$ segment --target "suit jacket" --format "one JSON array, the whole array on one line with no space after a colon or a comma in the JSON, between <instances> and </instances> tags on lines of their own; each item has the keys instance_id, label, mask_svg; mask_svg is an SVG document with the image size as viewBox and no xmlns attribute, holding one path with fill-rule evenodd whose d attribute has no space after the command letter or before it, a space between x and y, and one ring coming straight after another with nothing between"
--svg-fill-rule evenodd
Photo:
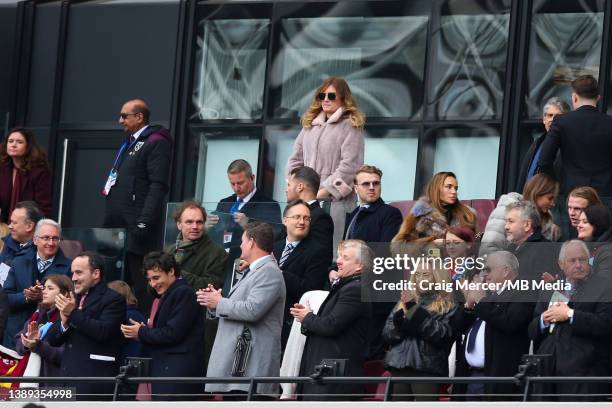
<instances>
[{"instance_id":1,"label":"suit jacket","mask_svg":"<svg viewBox=\"0 0 612 408\"><path fill-rule=\"evenodd\" d=\"M371 317L370 304L361 301L361 275L354 275L342 279L332 288L328 296L320 307L317 315L310 313L302 320L302 333L307 336L301 363L300 376L307 376L313 373L315 365L321 364L321 359L348 359L347 376L363 376L363 366L368 348L367 337L369 321ZM303 400L331 400L330 396L323 397L313 394L359 394L362 390L362 384L330 384L324 385L312 383L298 385L299 393L304 393Z\"/></svg>"},{"instance_id":2,"label":"suit jacket","mask_svg":"<svg viewBox=\"0 0 612 408\"><path fill-rule=\"evenodd\" d=\"M282 346L284 347L288 338L293 319L289 312L289 308L299 301L303 294L309 291L316 290L322 290L328 282L328 268L332 261L331 252L319 244L319 242L309 235L291 252L284 264L280 267L283 273L286 289L286 298L282 339ZM276 259L280 261L286 243L285 239L275 242L273 253Z\"/></svg>"},{"instance_id":3,"label":"suit jacket","mask_svg":"<svg viewBox=\"0 0 612 408\"><path fill-rule=\"evenodd\" d=\"M204 338L204 327L202 310L196 300L195 292L184 279L178 279L161 298L159 307L153 323L153 329L143 325L139 330L138 335L149 357L153 358L151 376L156 377L171 377L204 376L204 349L202 345ZM152 390L154 394L187 394L201 392L201 385L184 383L152 383ZM166 399L169 397L158 397L155 399Z\"/></svg>"},{"instance_id":4,"label":"suit jacket","mask_svg":"<svg viewBox=\"0 0 612 408\"><path fill-rule=\"evenodd\" d=\"M546 272L553 273L556 269L557 261L556 263L559 245L552 243L543 237L539 231L535 231L532 235L528 237L527 241L517 247L514 252L519 262L519 278L526 280L540 280L543 273ZM537 297L531 301L537 301Z\"/></svg>"},{"instance_id":5,"label":"suit jacket","mask_svg":"<svg viewBox=\"0 0 612 408\"><path fill-rule=\"evenodd\" d=\"M540 330L540 322L541 314L548 309L550 300L553 293L549 291L542 293L529 327L529 334L534 343L534 348L538 354L553 354L552 361L549 367L550 371L543 375L570 376L606 376L610 375L609 363L610 359L610 342L612 338L612 290L607 279L593 276L576 283L575 293L571 296L568 306L574 310L573 320L556 324L552 332L548 329ZM603 384L566 383L559 386L563 393L606 393L607 385Z\"/></svg>"},{"instance_id":6,"label":"suit jacket","mask_svg":"<svg viewBox=\"0 0 612 408\"><path fill-rule=\"evenodd\" d=\"M489 295L478 303L472 312L465 310L460 315L458 324L465 337L457 351L457 367L456 376L470 376L469 368L465 358L465 354L467 343L467 335L475 319L479 318L486 322L484 330L485 355L484 376L513 376L518 373L518 367L521 362L521 357L529 352L529 340L527 329L533 314L533 303L520 302L517 291L507 289L499 295L495 293ZM486 394L507 393L515 393L520 390L513 384L485 384L485 390ZM466 385L462 384L457 392L465 392Z\"/></svg>"},{"instance_id":7,"label":"suit jacket","mask_svg":"<svg viewBox=\"0 0 612 408\"><path fill-rule=\"evenodd\" d=\"M580 186L590 186L594 188L603 196L612 196L612 157L610 153L612 146L610 135L612 131L612 117L598 111L596 107L590 106L582 106L572 112L555 117L543 145L539 167L545 172L555 177L553 165L558 150L560 151L562 163L563 163L560 182L560 194L566 195L574 188Z\"/></svg>"},{"instance_id":8,"label":"suit jacket","mask_svg":"<svg viewBox=\"0 0 612 408\"><path fill-rule=\"evenodd\" d=\"M31 316L36 309L36 303L26 301L23 290L32 286L38 281L42 282L50 275L57 274L70 275L71 260L65 257L61 249L59 249L51 265L41 275L38 271L35 246L33 251L23 251L17 254L13 260L13 264L11 268L4 284L4 288L7 294L11 312L8 320L3 343L6 347L14 348L14 335L22 330L24 324Z\"/></svg>"},{"instance_id":9,"label":"suit jacket","mask_svg":"<svg viewBox=\"0 0 612 408\"><path fill-rule=\"evenodd\" d=\"M328 249L332 257L334 256L333 239L334 229L334 223L329 213L328 213L320 207L319 201L316 201L309 205L311 219L309 236L325 248ZM278 237L278 241L285 240L287 235L286 228L283 224L280 235Z\"/></svg>"},{"instance_id":10,"label":"suit jacket","mask_svg":"<svg viewBox=\"0 0 612 408\"><path fill-rule=\"evenodd\" d=\"M51 174L49 168L45 166L32 168L30 171L19 171L20 183L20 187L17 201L32 201L36 202L43 214L49 218L52 214L52 189ZM13 166L12 161L5 163L0 163L0 222L8 223L13 208L10 208L11 196L13 188Z\"/></svg>"},{"instance_id":11,"label":"suit jacket","mask_svg":"<svg viewBox=\"0 0 612 408\"><path fill-rule=\"evenodd\" d=\"M113 376L118 375L119 360L124 342L120 327L126 317L126 302L123 296L108 288L102 281L90 289L84 302L82 311L77 308L70 315L68 328L64 331L61 326L61 320L56 321L48 331L47 340L51 346L58 347L64 344L64 352L62 357L61 370L63 376L78 377L98 376L96 377ZM110 394L113 390L113 384L89 384L81 383L76 385L77 394L84 394L97 393ZM77 295L76 304L80 303L81 295ZM105 361L109 359L114 359L114 361Z\"/></svg>"},{"instance_id":12,"label":"suit jacket","mask_svg":"<svg viewBox=\"0 0 612 408\"><path fill-rule=\"evenodd\" d=\"M245 326L250 330L252 336L250 357L247 363L245 377L258 376L279 376L281 353L281 333L286 293L282 273L273 258L269 257L256 266L255 270L250 270L233 288L227 298L222 298L214 311L209 311L211 315L219 318L219 325L207 371L208 377L227 377L231 375L235 346ZM248 384L207 384L205 388L207 392L227 392L231 390L248 391ZM278 384L258 384L257 393L277 393Z\"/></svg>"},{"instance_id":13,"label":"suit jacket","mask_svg":"<svg viewBox=\"0 0 612 408\"><path fill-rule=\"evenodd\" d=\"M521 193L527 180L529 169L535 157L537 151L545 140L547 133L544 133L534 140L527 151L521 163L521 168L520 166L516 187L514 191ZM553 164L555 178L559 179L562 167L559 151L557 154ZM536 173L538 164L536 163Z\"/></svg>"},{"instance_id":14,"label":"suit jacket","mask_svg":"<svg viewBox=\"0 0 612 408\"><path fill-rule=\"evenodd\" d=\"M376 202L372 203L368 208L364 208L359 214L354 226L352 235L349 237L352 239L359 239L368 242L390 242L397 233L403 220L401 213L398 209L387 204L380 197ZM357 214L360 207L356 207L350 214L347 214L346 219L344 235L347 240L348 229L353 219Z\"/></svg>"},{"instance_id":15,"label":"suit jacket","mask_svg":"<svg viewBox=\"0 0 612 408\"><path fill-rule=\"evenodd\" d=\"M3 238L4 244L2 251L0 254L0 263L4 263L10 267L14 258L18 253L22 252L31 251L35 251L35 248L31 240L25 247L21 247L19 243L13 239L10 234Z\"/></svg>"},{"instance_id":16,"label":"suit jacket","mask_svg":"<svg viewBox=\"0 0 612 408\"><path fill-rule=\"evenodd\" d=\"M128 229L127 250L133 253L143 255L153 250L161 249L169 179L172 157L172 140L168 130L160 126L150 125L141 133L136 142L130 147L126 148L122 155L123 159L119 165L117 181L106 198L105 227L124 227ZM147 226L145 235L134 235L131 230L139 223L143 223Z\"/></svg>"}]
</instances>

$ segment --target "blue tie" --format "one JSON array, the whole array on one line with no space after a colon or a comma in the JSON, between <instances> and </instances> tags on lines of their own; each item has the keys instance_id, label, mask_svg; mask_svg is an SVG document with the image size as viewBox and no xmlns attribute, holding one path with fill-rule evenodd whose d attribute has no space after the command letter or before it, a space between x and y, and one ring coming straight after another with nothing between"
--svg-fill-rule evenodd
<instances>
[{"instance_id":1,"label":"blue tie","mask_svg":"<svg viewBox=\"0 0 612 408\"><path fill-rule=\"evenodd\" d=\"M282 266L284 264L296 245L295 243L287 243L285 248L278 263L279 266Z\"/></svg>"},{"instance_id":2,"label":"blue tie","mask_svg":"<svg viewBox=\"0 0 612 408\"><path fill-rule=\"evenodd\" d=\"M43 260L39 258L37 261L37 263L38 269L41 274L50 266L51 262L50 260Z\"/></svg>"},{"instance_id":3,"label":"blue tie","mask_svg":"<svg viewBox=\"0 0 612 408\"><path fill-rule=\"evenodd\" d=\"M468 334L467 351L469 353L470 353L474 350L475 346L476 339L478 334L478 331L483 321L479 318L477 318L472 325Z\"/></svg>"},{"instance_id":4,"label":"blue tie","mask_svg":"<svg viewBox=\"0 0 612 408\"><path fill-rule=\"evenodd\" d=\"M243 199L239 197L238 197L236 201L233 205L230 210L230 214L234 215L235 213L239 211L239 208L242 203L243 203Z\"/></svg>"}]
</instances>

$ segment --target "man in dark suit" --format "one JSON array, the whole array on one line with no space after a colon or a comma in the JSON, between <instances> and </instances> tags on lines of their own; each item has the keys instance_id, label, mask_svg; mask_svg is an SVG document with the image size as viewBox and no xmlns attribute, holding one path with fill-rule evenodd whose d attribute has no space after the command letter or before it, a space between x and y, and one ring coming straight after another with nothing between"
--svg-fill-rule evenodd
<instances>
[{"instance_id":1,"label":"man in dark suit","mask_svg":"<svg viewBox=\"0 0 612 408\"><path fill-rule=\"evenodd\" d=\"M68 275L70 271L71 260L65 257L59 245L61 237L61 226L56 222L50 219L42 219L36 225L34 236L34 251L18 252L14 258L12 267L4 284L4 288L8 298L11 312L7 323L3 345L9 348L14 348L14 336L23 329L24 324L36 309L37 305L42 299L42 284L49 275L56 274Z\"/></svg>"},{"instance_id":2,"label":"man in dark suit","mask_svg":"<svg viewBox=\"0 0 612 408\"><path fill-rule=\"evenodd\" d=\"M330 251L321 245L319 241L310 235L311 212L307 203L301 200L289 202L283 213L283 223L286 227L288 237L275 243L273 253L283 273L286 289L286 300L282 336L281 340L283 349L288 338L293 319L289 312L289 308L298 303L302 295L310 290L322 290L327 282L327 271L332 260Z\"/></svg>"},{"instance_id":3,"label":"man in dark suit","mask_svg":"<svg viewBox=\"0 0 612 408\"><path fill-rule=\"evenodd\" d=\"M61 318L52 325L47 334L48 343L55 347L64 346L61 365L62 374L67 377L110 377L118 375L119 359L124 342L120 328L126 317L126 301L120 294L108 288L103 282L104 269L102 256L92 252L83 252L73 260L71 267L75 295L65 296L58 294L56 298L56 306L60 313ZM104 397L91 394L113 394L113 384L87 383L79 383L75 385L78 399L104 399Z\"/></svg>"},{"instance_id":4,"label":"man in dark suit","mask_svg":"<svg viewBox=\"0 0 612 408\"><path fill-rule=\"evenodd\" d=\"M287 181L287 188L286 193L288 203L299 199L305 202L309 205L311 218L309 235L323 246L328 249L332 256L335 249L333 246L333 239L334 225L331 216L320 207L319 202L316 198L320 185L320 177L314 169L306 166L301 166L292 170ZM286 229L283 230L282 238L286 237Z\"/></svg>"},{"instance_id":5,"label":"man in dark suit","mask_svg":"<svg viewBox=\"0 0 612 408\"><path fill-rule=\"evenodd\" d=\"M589 263L590 252L583 241L574 240L563 243L559 255L559 265L569 286L560 291L543 292L529 327L529 334L532 339L538 354L551 354L552 358L544 375L559 376L610 376L610 343L612 336L612 291L607 279L592 275ZM607 383L573 383L553 384L545 385L533 391L557 394L607 394ZM602 399L601 395L591 397L576 395L574 396L559 396L558 399L569 400Z\"/></svg>"},{"instance_id":6,"label":"man in dark suit","mask_svg":"<svg viewBox=\"0 0 612 408\"><path fill-rule=\"evenodd\" d=\"M126 267L127 271L126 278L133 287L140 309L145 315L149 313L152 299L147 290L147 284L142 272L142 258L147 253L161 248L172 155L173 143L169 131L161 126L149 124L150 112L145 100L135 99L126 102L121 109L119 123L123 128L125 139L117 154L102 192L106 199L104 227L127 229Z\"/></svg>"},{"instance_id":7,"label":"man in dark suit","mask_svg":"<svg viewBox=\"0 0 612 408\"><path fill-rule=\"evenodd\" d=\"M537 172L538 166L542 151L542 145L550 128L553 119L558 115L567 114L570 110L570 106L563 100L558 97L551 97L545 104L543 108L543 118L542 122L546 131L534 140L527 151L522 162L515 191L519 192L523 191L525 183ZM555 174L560 174L561 162L558 154L554 164Z\"/></svg>"},{"instance_id":8,"label":"man in dark suit","mask_svg":"<svg viewBox=\"0 0 612 408\"><path fill-rule=\"evenodd\" d=\"M281 228L280 207L278 203L258 190L255 186L255 176L249 163L242 159L236 159L228 166L227 173L230 184L234 194L221 200L214 211L206 217L205 226L208 234L214 242L222 244L229 255L226 277L223 293L228 294L233 284L233 264L240 254L239 248L244 227L250 222L264 222L271 225L276 235L280 233Z\"/></svg>"},{"instance_id":9,"label":"man in dark suit","mask_svg":"<svg viewBox=\"0 0 612 408\"><path fill-rule=\"evenodd\" d=\"M34 201L24 201L16 204L15 208L10 216L10 222L9 226L10 234L3 239L4 245L0 257L0 262L10 267L13 259L17 253L29 251L33 253L33 238L36 225L39 220L43 217L42 213Z\"/></svg>"},{"instance_id":10,"label":"man in dark suit","mask_svg":"<svg viewBox=\"0 0 612 408\"><path fill-rule=\"evenodd\" d=\"M400 210L385 203L381 196L381 184L382 172L379 168L369 165L362 165L357 171L354 182L354 187L359 199L360 205L346 217L344 237L348 239L358 239L370 243L389 243L397 233L402 222L402 216ZM368 360L383 358L385 345L381 335L387 317L395 305L395 302L373 302L372 307L372 313L373 317L370 322L370 326L368 334L369 342ZM386 256L386 253L380 253L376 256ZM378 253L382 248L377 248Z\"/></svg>"},{"instance_id":11,"label":"man in dark suit","mask_svg":"<svg viewBox=\"0 0 612 408\"><path fill-rule=\"evenodd\" d=\"M518 301L517 290L503 288L504 283L516 281L519 271L519 262L512 253L505 251L497 251L488 256L485 265L485 279L487 283L500 284L500 291L488 293L482 290L464 290L465 308L458 324L465 336L461 347L457 351L457 376L473 376L477 377L488 376L494 377L515 376L523 354L527 354L529 350L529 341L527 330L532 314L533 304ZM467 384L467 394L515 394L520 390L513 384L490 384ZM466 386L457 386L457 392L462 393Z\"/></svg>"},{"instance_id":12,"label":"man in dark suit","mask_svg":"<svg viewBox=\"0 0 612 408\"><path fill-rule=\"evenodd\" d=\"M603 196L612 197L612 156L609 152L612 148L612 141L610 137L612 130L612 117L598 111L596 106L599 99L598 82L592 75L583 75L573 80L571 84L572 90L572 102L574 111L557 117L553 120L549 133L544 141L539 165L541 170L555 177L553 165L558 150L561 154L562 166L560 185L560 195L565 196L574 188L580 186L590 186L594 188Z\"/></svg>"}]
</instances>

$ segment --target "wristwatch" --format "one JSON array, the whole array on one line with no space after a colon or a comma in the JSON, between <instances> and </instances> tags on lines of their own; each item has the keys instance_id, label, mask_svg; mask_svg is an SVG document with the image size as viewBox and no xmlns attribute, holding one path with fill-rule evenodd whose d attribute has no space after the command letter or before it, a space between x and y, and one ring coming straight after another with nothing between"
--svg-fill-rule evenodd
<instances>
[{"instance_id":1,"label":"wristwatch","mask_svg":"<svg viewBox=\"0 0 612 408\"><path fill-rule=\"evenodd\" d=\"M568 319L572 320L574 313L574 309L568 309L567 314Z\"/></svg>"}]
</instances>

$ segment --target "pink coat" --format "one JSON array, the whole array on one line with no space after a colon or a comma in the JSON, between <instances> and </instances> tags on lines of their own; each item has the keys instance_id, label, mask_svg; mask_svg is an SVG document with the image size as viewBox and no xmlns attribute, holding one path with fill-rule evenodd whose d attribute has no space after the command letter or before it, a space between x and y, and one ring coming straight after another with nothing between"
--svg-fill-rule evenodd
<instances>
[{"instance_id":1,"label":"pink coat","mask_svg":"<svg viewBox=\"0 0 612 408\"><path fill-rule=\"evenodd\" d=\"M352 195L353 189L353 182L356 171L364 162L364 134L363 129L353 127L349 118L342 115L344 109L340 108L325 122L325 112L321 112L313 121L311 128L303 128L296 139L292 153L287 164L287 175L296 167L307 166L312 168L321 176L321 187L326 189L336 201Z\"/></svg>"}]
</instances>

